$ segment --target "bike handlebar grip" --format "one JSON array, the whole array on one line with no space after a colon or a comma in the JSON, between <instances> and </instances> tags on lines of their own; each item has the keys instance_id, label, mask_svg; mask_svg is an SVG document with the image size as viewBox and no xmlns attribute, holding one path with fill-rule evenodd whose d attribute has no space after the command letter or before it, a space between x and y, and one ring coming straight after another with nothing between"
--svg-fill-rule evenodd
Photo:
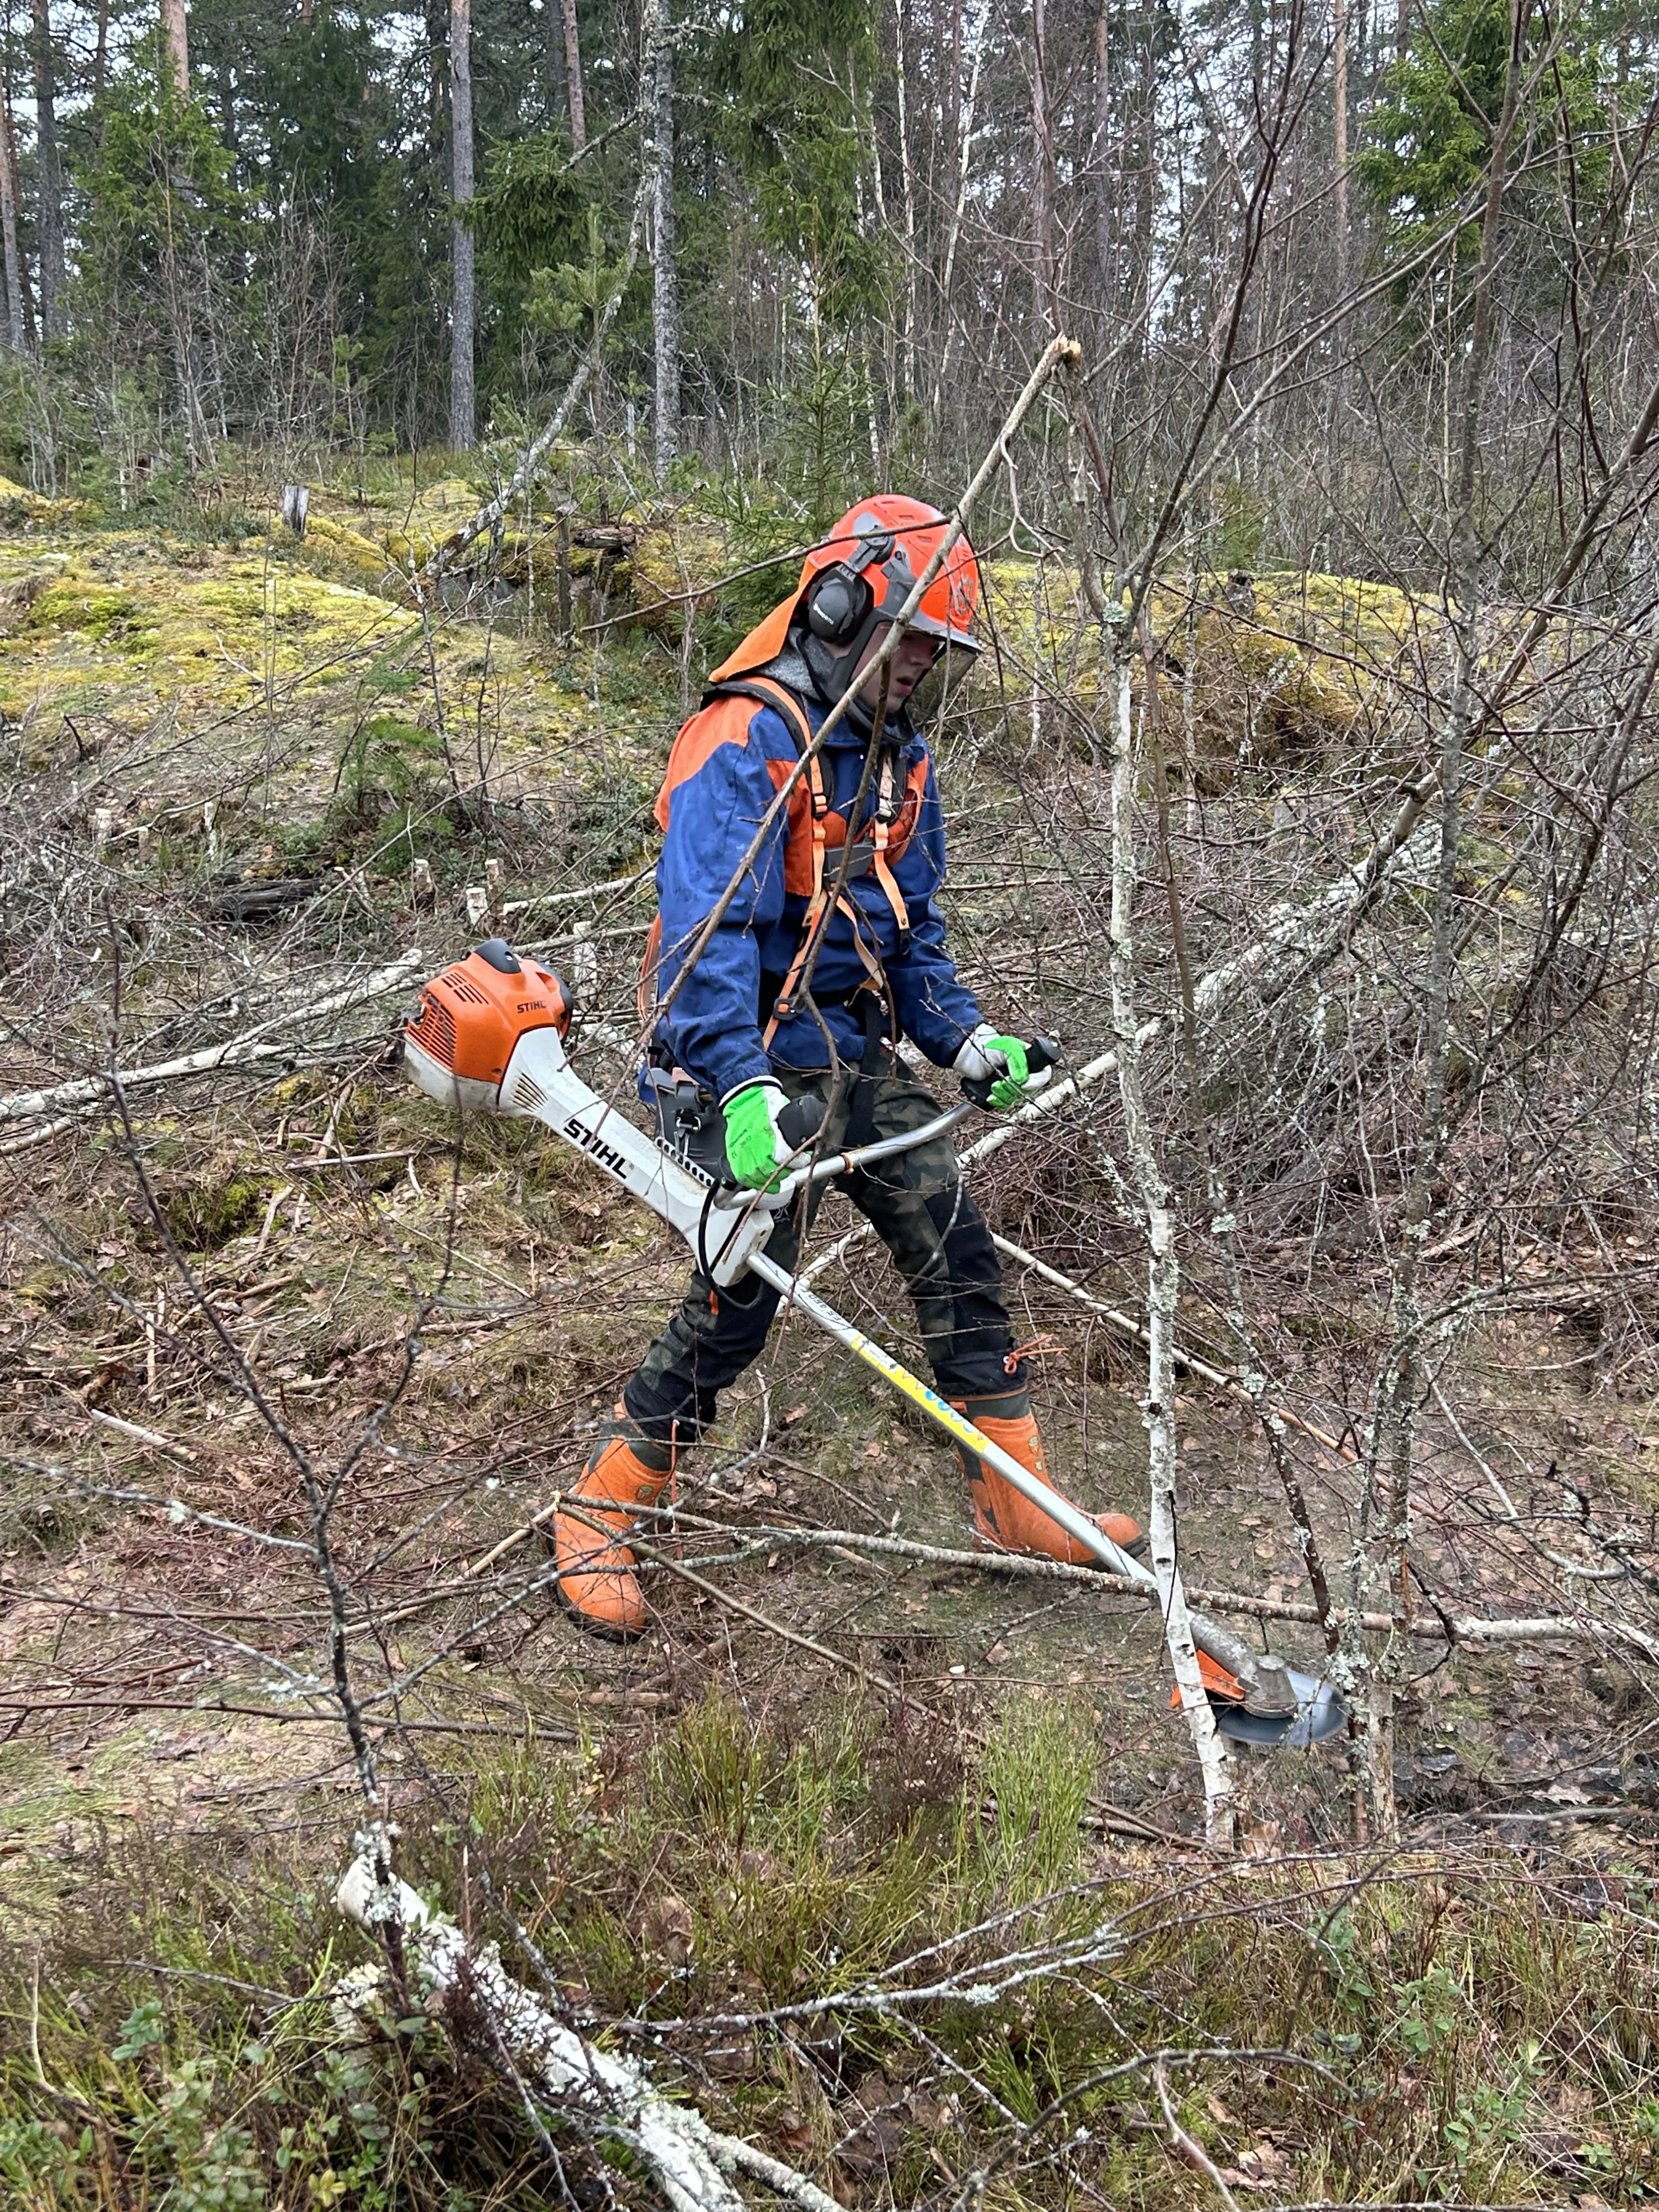
<instances>
[{"instance_id":1,"label":"bike handlebar grip","mask_svg":"<svg viewBox=\"0 0 1659 2212\"><path fill-rule=\"evenodd\" d=\"M1060 1048L1046 1036L1038 1036L1029 1041L1026 1047L1028 1076L1041 1073L1058 1064L1062 1056ZM962 1085L963 1094L974 1103L982 1108L990 1108L992 1086L1000 1078L981 1079L963 1078Z\"/></svg>"},{"instance_id":2,"label":"bike handlebar grip","mask_svg":"<svg viewBox=\"0 0 1659 2212\"><path fill-rule=\"evenodd\" d=\"M812 1092L807 1092L790 1103L780 1115L778 1125L780 1133L793 1148L799 1150L811 1144L823 1127L825 1116L824 1103Z\"/></svg>"}]
</instances>

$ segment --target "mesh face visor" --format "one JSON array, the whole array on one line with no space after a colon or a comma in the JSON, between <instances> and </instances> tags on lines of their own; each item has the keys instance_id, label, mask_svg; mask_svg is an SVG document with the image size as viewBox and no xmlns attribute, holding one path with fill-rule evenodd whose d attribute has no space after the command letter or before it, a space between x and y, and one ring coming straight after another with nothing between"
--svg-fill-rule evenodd
<instances>
[{"instance_id":1,"label":"mesh face visor","mask_svg":"<svg viewBox=\"0 0 1659 2212\"><path fill-rule=\"evenodd\" d=\"M965 644L959 639L939 646L933 665L914 689L907 703L908 710L919 723L932 723L945 710L958 704L981 647L971 641Z\"/></svg>"}]
</instances>

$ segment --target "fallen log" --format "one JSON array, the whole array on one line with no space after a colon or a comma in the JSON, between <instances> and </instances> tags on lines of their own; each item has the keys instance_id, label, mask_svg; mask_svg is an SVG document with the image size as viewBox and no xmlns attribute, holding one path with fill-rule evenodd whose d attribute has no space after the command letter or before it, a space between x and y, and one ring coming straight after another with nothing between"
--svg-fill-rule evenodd
<instances>
[{"instance_id":1,"label":"fallen log","mask_svg":"<svg viewBox=\"0 0 1659 2212\"><path fill-rule=\"evenodd\" d=\"M599 2049L556 2018L542 2002L506 1972L494 1944L471 1945L457 1923L432 1910L407 1883L379 1880L374 1843L366 1837L335 1893L339 1910L371 1933L392 1923L399 1928L411 1995L435 2019L449 2016L451 1996L464 1996L466 2013L481 2017L491 2037L483 2056L509 2062L526 2091L548 2106L565 2108L599 2136L609 2136L648 2164L673 2212L746 2212L744 2200L728 2177L743 2172L804 2212L844 2212L836 2201L796 2170L743 2140L713 2130L694 2107L672 2102L656 2087L641 2065ZM342 2035L358 2039L391 1995L385 1967L376 1961L352 1970L336 1984L331 2003Z\"/></svg>"},{"instance_id":2,"label":"fallen log","mask_svg":"<svg viewBox=\"0 0 1659 2212\"><path fill-rule=\"evenodd\" d=\"M111 1096L116 1085L128 1091L275 1056L267 1041L272 1033L367 1003L398 989L425 973L427 957L416 947L395 962L324 998L301 1002L232 1037L167 1060L138 1067L71 1079L59 1085L0 1099L0 1124L37 1119L94 1105Z\"/></svg>"}]
</instances>

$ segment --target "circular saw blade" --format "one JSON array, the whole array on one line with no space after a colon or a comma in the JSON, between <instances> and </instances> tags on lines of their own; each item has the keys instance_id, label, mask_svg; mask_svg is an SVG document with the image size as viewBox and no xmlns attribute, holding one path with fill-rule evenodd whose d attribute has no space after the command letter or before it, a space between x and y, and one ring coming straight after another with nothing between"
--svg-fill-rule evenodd
<instances>
[{"instance_id":1,"label":"circular saw blade","mask_svg":"<svg viewBox=\"0 0 1659 2212\"><path fill-rule=\"evenodd\" d=\"M1346 1727L1349 1715L1332 1683L1291 1668L1285 1669L1297 1701L1294 1712L1273 1716L1251 1715L1238 1703L1211 1698L1218 1729L1233 1741L1267 1747L1306 1748L1321 1742Z\"/></svg>"}]
</instances>

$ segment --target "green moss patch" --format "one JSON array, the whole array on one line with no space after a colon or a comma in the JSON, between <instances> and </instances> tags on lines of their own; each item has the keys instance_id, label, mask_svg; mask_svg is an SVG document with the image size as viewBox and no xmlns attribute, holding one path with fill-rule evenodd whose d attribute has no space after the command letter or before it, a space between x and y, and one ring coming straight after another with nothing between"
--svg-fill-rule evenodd
<instances>
[{"instance_id":1,"label":"green moss patch","mask_svg":"<svg viewBox=\"0 0 1659 2212\"><path fill-rule=\"evenodd\" d=\"M161 1199L161 1210L171 1235L183 1249L197 1251L214 1251L256 1224L274 1187L268 1178L240 1174L224 1180L212 1179L177 1187Z\"/></svg>"}]
</instances>

